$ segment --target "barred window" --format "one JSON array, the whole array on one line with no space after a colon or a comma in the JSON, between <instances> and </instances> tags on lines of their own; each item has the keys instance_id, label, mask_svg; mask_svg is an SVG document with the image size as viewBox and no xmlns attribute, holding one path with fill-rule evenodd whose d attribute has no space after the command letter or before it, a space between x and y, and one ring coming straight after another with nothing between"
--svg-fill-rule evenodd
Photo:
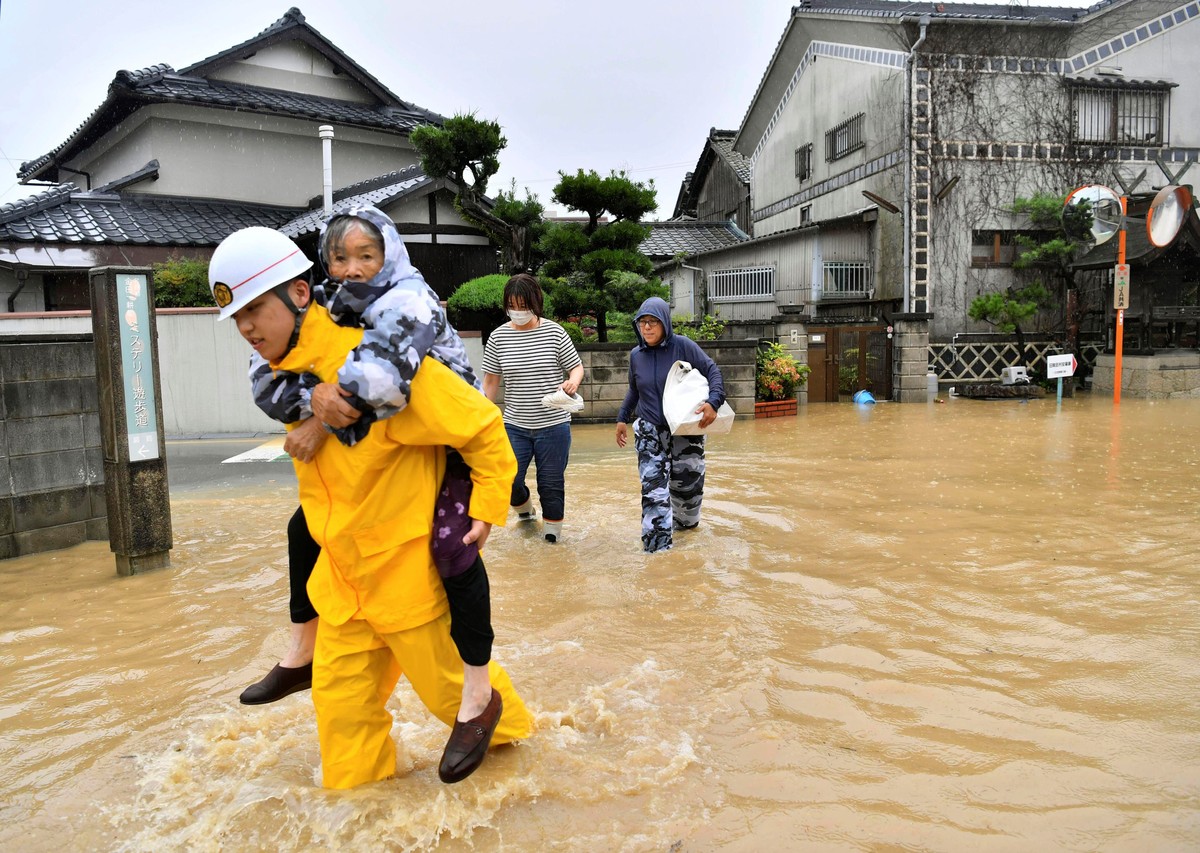
<instances>
[{"instance_id":1,"label":"barred window","mask_svg":"<svg viewBox=\"0 0 1200 853\"><path fill-rule=\"evenodd\" d=\"M805 205L800 208L800 220L801 224L811 223L812 219L812 206L811 204Z\"/></svg>"},{"instance_id":2,"label":"barred window","mask_svg":"<svg viewBox=\"0 0 1200 853\"><path fill-rule=\"evenodd\" d=\"M754 301L769 301L774 299L774 287L775 269L771 267L754 267L746 268L713 271L709 277L708 298L713 302Z\"/></svg>"},{"instance_id":3,"label":"barred window","mask_svg":"<svg viewBox=\"0 0 1200 853\"><path fill-rule=\"evenodd\" d=\"M796 177L802 182L810 178L812 174L812 153L813 147L811 142L796 149L795 153L796 163Z\"/></svg>"},{"instance_id":4,"label":"barred window","mask_svg":"<svg viewBox=\"0 0 1200 853\"><path fill-rule=\"evenodd\" d=\"M868 298L872 290L872 271L869 261L831 261L824 263L823 285L821 295L821 299L845 299Z\"/></svg>"},{"instance_id":5,"label":"barred window","mask_svg":"<svg viewBox=\"0 0 1200 853\"><path fill-rule=\"evenodd\" d=\"M1084 144L1118 144L1148 146L1166 145L1168 138L1170 84L1117 83L1091 80L1069 80L1074 142Z\"/></svg>"},{"instance_id":6,"label":"barred window","mask_svg":"<svg viewBox=\"0 0 1200 853\"><path fill-rule=\"evenodd\" d=\"M863 135L865 119L865 113L860 113L826 132L826 161L833 161L841 158L865 146Z\"/></svg>"}]
</instances>

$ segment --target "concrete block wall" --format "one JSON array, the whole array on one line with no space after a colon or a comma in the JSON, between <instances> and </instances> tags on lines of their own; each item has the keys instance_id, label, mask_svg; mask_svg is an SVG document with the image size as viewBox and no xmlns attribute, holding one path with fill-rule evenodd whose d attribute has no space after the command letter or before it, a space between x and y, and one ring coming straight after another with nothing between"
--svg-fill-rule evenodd
<instances>
[{"instance_id":1,"label":"concrete block wall","mask_svg":"<svg viewBox=\"0 0 1200 853\"><path fill-rule=\"evenodd\" d=\"M0 559L68 547L89 539L108 538L94 350L91 335L0 337Z\"/></svg>"},{"instance_id":2,"label":"concrete block wall","mask_svg":"<svg viewBox=\"0 0 1200 853\"><path fill-rule=\"evenodd\" d=\"M579 393L585 400L584 410L572 417L575 423L614 423L628 388L628 368L631 343L616 344L592 344L577 347L585 368L584 382ZM754 383L756 340L722 341L700 343L701 347L717 364L721 371L728 402L739 417L754 417Z\"/></svg>"},{"instance_id":3,"label":"concrete block wall","mask_svg":"<svg viewBox=\"0 0 1200 853\"><path fill-rule=\"evenodd\" d=\"M926 375L929 371L929 346L931 314L926 313L893 315L893 399L897 402L925 402L929 399Z\"/></svg>"}]
</instances>

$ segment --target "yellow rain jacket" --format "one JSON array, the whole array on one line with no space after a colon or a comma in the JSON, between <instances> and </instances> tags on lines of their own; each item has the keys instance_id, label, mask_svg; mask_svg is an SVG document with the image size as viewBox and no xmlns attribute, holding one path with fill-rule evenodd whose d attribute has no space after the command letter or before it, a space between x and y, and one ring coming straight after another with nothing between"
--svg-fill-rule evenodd
<instances>
[{"instance_id":1,"label":"yellow rain jacket","mask_svg":"<svg viewBox=\"0 0 1200 853\"><path fill-rule=\"evenodd\" d=\"M323 786L344 789L390 777L397 768L391 716L384 705L402 673L425 706L448 726L454 724L463 682L462 662L449 634L450 622L447 600L431 554L434 503L443 478L446 445L457 448L472 471L473 489L469 515L501 526L506 520L516 462L498 409L478 391L438 361L426 357L412 382L410 405L391 417L373 424L366 438L349 448L332 438L325 441L311 463L296 463L301 500L311 533L322 551L308 582L308 593L320 616L313 675L313 698L320 742ZM313 374L332 383L348 352L361 341L362 330L336 326L323 307L312 305L305 316L296 347L272 368ZM494 745L528 737L533 720L505 671L493 659L488 666L492 685L502 696L503 712L492 739Z\"/></svg>"},{"instance_id":2,"label":"yellow rain jacket","mask_svg":"<svg viewBox=\"0 0 1200 853\"><path fill-rule=\"evenodd\" d=\"M401 631L428 623L448 611L443 585L433 562L431 548L434 502L445 471L445 445L457 448L470 468L473 484L469 516L501 526L506 522L516 463L498 408L441 362L426 357L412 382L412 405L373 426L366 438L351 448L336 440L326 440L311 463L295 463L302 503L311 533L322 550L308 584L309 597L322 619L339 626L354 618L368 621L380 634ZM307 311L296 346L272 368L317 375L323 382L334 382L347 354L362 338L362 329L337 326L323 307L313 304Z\"/></svg>"}]
</instances>

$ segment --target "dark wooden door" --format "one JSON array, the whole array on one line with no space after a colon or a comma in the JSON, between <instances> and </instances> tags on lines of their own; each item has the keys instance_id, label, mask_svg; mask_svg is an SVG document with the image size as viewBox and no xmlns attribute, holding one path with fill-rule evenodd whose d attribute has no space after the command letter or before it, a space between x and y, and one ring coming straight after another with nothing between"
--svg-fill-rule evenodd
<instances>
[{"instance_id":1,"label":"dark wooden door","mask_svg":"<svg viewBox=\"0 0 1200 853\"><path fill-rule=\"evenodd\" d=\"M836 376L836 370L831 370L828 361L828 334L826 330L810 330L808 344L808 363L810 370L807 385L809 403L831 402L830 393L836 394L836 384L831 389L831 377ZM832 401L836 401L835 395Z\"/></svg>"},{"instance_id":2,"label":"dark wooden door","mask_svg":"<svg viewBox=\"0 0 1200 853\"><path fill-rule=\"evenodd\" d=\"M858 390L868 390L876 400L891 399L891 349L885 326L844 325L835 326L809 327L809 365L811 369L808 386L810 403L849 401Z\"/></svg>"}]
</instances>

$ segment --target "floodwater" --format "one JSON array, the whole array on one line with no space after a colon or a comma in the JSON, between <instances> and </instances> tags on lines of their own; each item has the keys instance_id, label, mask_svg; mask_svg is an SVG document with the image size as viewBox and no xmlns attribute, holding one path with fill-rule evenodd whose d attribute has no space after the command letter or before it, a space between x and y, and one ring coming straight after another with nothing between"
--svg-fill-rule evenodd
<instances>
[{"instance_id":1,"label":"floodwater","mask_svg":"<svg viewBox=\"0 0 1200 853\"><path fill-rule=\"evenodd\" d=\"M1063 401L950 401L940 405L812 406L794 418L738 422L731 435L710 440L708 487L701 526L662 555L642 555L634 457L616 449L609 426L577 426L568 482L569 521L557 546L517 526L494 531L488 549L499 657L536 716L537 734L517 746L495 749L479 772L458 786L442 786L435 771L447 730L427 716L403 681L392 701L400 771L395 779L343 793L321 790L314 720L307 692L266 707L242 708L236 695L279 658L286 641L284 525L294 506L294 486L286 463L258 463L258 477L174 493L172 569L118 579L105 542L0 564L0 847L7 851L124 850L788 850L1178 850L1200 848L1200 400L1121 402L1084 395Z\"/></svg>"}]
</instances>

